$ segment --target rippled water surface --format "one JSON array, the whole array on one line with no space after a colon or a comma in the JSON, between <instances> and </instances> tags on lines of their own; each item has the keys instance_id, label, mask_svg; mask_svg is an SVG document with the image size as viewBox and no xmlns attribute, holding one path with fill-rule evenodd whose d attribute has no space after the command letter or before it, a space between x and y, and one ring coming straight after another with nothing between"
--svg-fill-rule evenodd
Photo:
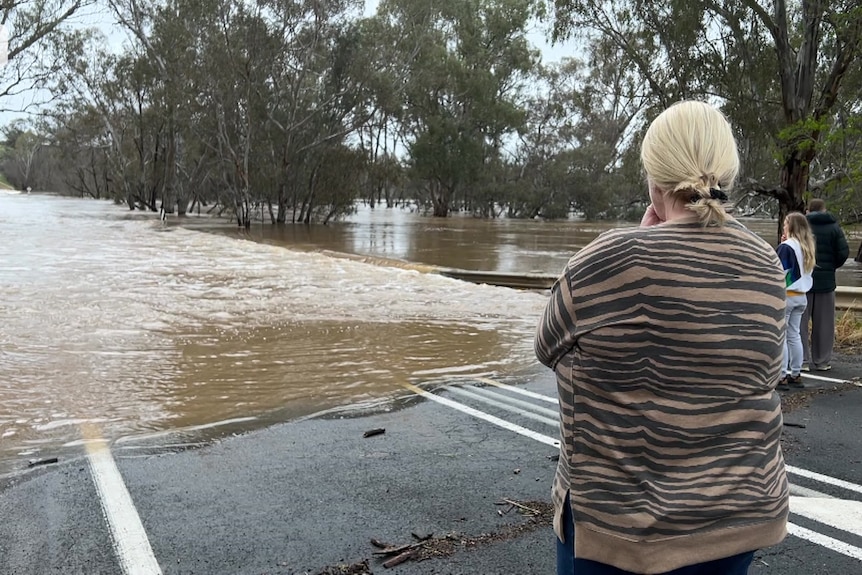
<instances>
[{"instance_id":1,"label":"rippled water surface","mask_svg":"<svg viewBox=\"0 0 862 575\"><path fill-rule=\"evenodd\" d=\"M184 429L251 417L257 425L333 407L381 399L403 391L400 385L450 375L512 373L533 365L531 332L544 303L543 295L469 284L426 273L365 263L162 224L153 215L130 213L108 203L41 196L0 194L0 465L0 473L23 467L27 460L65 454L80 442L82 423L95 423L112 440L178 428Z\"/></svg>"},{"instance_id":2,"label":"rippled water surface","mask_svg":"<svg viewBox=\"0 0 862 575\"><path fill-rule=\"evenodd\" d=\"M421 383L443 377L485 374L506 377L538 369L532 350L533 329L545 302L545 295L464 283L426 272L405 262L505 272L558 273L570 255L612 224L485 221L462 216L440 221L403 210L364 209L346 222L327 226L255 226L248 234L201 216L163 224L153 214L133 213L105 202L0 193L0 476L26 468L27 460L77 454L83 424L95 424L104 435L125 446L153 436L164 445L175 441L178 429L185 441L210 435L224 423L246 429L342 406L374 403L404 393L403 382ZM373 256L367 263L333 255L320 250ZM856 268L848 265L842 284L855 282ZM773 233L774 223L754 224L767 237Z\"/></svg>"}]
</instances>

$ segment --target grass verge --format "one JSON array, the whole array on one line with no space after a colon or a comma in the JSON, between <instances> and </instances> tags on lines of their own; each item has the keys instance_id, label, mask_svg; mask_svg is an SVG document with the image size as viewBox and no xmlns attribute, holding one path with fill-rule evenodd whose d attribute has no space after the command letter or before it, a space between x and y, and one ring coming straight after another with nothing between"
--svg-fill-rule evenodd
<instances>
[{"instance_id":1,"label":"grass verge","mask_svg":"<svg viewBox=\"0 0 862 575\"><path fill-rule=\"evenodd\" d=\"M837 348L846 353L862 353L862 318L858 313L851 310L846 310L839 318L836 323L835 332L835 343Z\"/></svg>"},{"instance_id":2,"label":"grass verge","mask_svg":"<svg viewBox=\"0 0 862 575\"><path fill-rule=\"evenodd\" d=\"M13 190L14 188L8 181L5 176L4 174L0 173L0 189L4 189Z\"/></svg>"}]
</instances>

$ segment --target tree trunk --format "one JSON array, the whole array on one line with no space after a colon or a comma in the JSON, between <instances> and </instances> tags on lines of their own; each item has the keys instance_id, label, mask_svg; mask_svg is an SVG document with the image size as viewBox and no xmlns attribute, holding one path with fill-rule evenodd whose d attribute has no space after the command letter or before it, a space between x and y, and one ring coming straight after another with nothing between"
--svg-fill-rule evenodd
<instances>
[{"instance_id":1,"label":"tree trunk","mask_svg":"<svg viewBox=\"0 0 862 575\"><path fill-rule=\"evenodd\" d=\"M286 223L287 210L286 207L286 183L282 182L279 187L278 193L276 221L274 223L281 225Z\"/></svg>"},{"instance_id":2,"label":"tree trunk","mask_svg":"<svg viewBox=\"0 0 862 575\"><path fill-rule=\"evenodd\" d=\"M450 211L449 200L451 196L451 191L444 186L438 183L431 183L431 195L434 217L447 217Z\"/></svg>"},{"instance_id":3,"label":"tree trunk","mask_svg":"<svg viewBox=\"0 0 862 575\"><path fill-rule=\"evenodd\" d=\"M317 177L319 169L319 165L313 169L309 182L309 188L308 193L303 202L302 208L300 212L300 219L303 223L308 224L310 223L310 218L313 207L316 190Z\"/></svg>"},{"instance_id":4,"label":"tree trunk","mask_svg":"<svg viewBox=\"0 0 862 575\"><path fill-rule=\"evenodd\" d=\"M188 199L181 197L178 194L177 199L177 217L186 217L188 210Z\"/></svg>"},{"instance_id":5,"label":"tree trunk","mask_svg":"<svg viewBox=\"0 0 862 575\"><path fill-rule=\"evenodd\" d=\"M270 218L271 224L274 225L277 223L276 215L273 209L273 204L271 200L267 199L266 204L267 202L267 207ZM279 192L278 200L281 201L281 192ZM281 211L279 208L279 214Z\"/></svg>"},{"instance_id":6,"label":"tree trunk","mask_svg":"<svg viewBox=\"0 0 862 575\"><path fill-rule=\"evenodd\" d=\"M777 243L781 241L784 220L787 214L796 211L804 213L806 208L804 197L808 184L810 162L813 158L813 154L806 151L794 150L785 161L780 172L780 186L787 192L778 197L779 203L779 211L777 229Z\"/></svg>"}]
</instances>

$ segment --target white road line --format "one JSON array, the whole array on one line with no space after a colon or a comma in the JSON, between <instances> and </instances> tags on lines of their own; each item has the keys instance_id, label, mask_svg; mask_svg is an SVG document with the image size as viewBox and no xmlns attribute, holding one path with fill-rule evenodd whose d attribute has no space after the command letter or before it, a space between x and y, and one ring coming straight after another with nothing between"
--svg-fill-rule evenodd
<instances>
[{"instance_id":1,"label":"white road line","mask_svg":"<svg viewBox=\"0 0 862 575\"><path fill-rule=\"evenodd\" d=\"M805 528L789 522L787 526L789 534L799 538L804 539L855 559L862 561L862 549L839 540Z\"/></svg>"},{"instance_id":2,"label":"white road line","mask_svg":"<svg viewBox=\"0 0 862 575\"><path fill-rule=\"evenodd\" d=\"M843 531L862 536L862 502L829 498L814 498L790 496L790 503L793 513Z\"/></svg>"},{"instance_id":3,"label":"white road line","mask_svg":"<svg viewBox=\"0 0 862 575\"><path fill-rule=\"evenodd\" d=\"M558 404L557 398L548 396L523 389L522 388L501 383L489 378L481 377L470 377L470 379L489 384L528 397L538 400Z\"/></svg>"},{"instance_id":4,"label":"white road line","mask_svg":"<svg viewBox=\"0 0 862 575\"><path fill-rule=\"evenodd\" d=\"M815 380L838 384L843 383L852 383L858 386L862 386L860 383L849 380L845 380L816 375L806 372L801 372L802 377Z\"/></svg>"},{"instance_id":5,"label":"white road line","mask_svg":"<svg viewBox=\"0 0 862 575\"><path fill-rule=\"evenodd\" d=\"M797 467L789 465L786 465L787 472L801 477L805 477L816 481L859 493L862 493L862 485L857 484Z\"/></svg>"},{"instance_id":6,"label":"white road line","mask_svg":"<svg viewBox=\"0 0 862 575\"><path fill-rule=\"evenodd\" d=\"M791 496L790 501L791 512L862 537L862 510L855 508L862 506L859 502L837 499L828 496L820 498L813 507L806 502L804 497ZM536 440L548 445L559 446L559 442L550 437L522 427L481 411L423 390L417 386L406 384L405 387L422 396L462 412ZM862 549L833 538L788 522L788 532L794 536L811 542L850 557L862 560ZM862 488L852 483L792 466L787 466L788 472L855 491ZM839 515L832 511L833 516L817 510L818 505L832 508L836 505L843 505L852 510ZM803 494L819 494L819 492L802 487L790 485L791 491ZM835 520L835 515L846 518L850 516L849 525Z\"/></svg>"},{"instance_id":7,"label":"white road line","mask_svg":"<svg viewBox=\"0 0 862 575\"><path fill-rule=\"evenodd\" d=\"M786 469L788 473L799 476L808 478L818 482L827 484L858 493L862 494L862 485L856 484L851 482L790 465L786 465ZM486 383L493 383L493 380L486 378L475 378ZM827 380L830 378L824 378L817 376L812 376L821 379ZM546 399L553 399L548 396L540 396ZM837 382L843 382L843 380L830 380ZM504 384L496 384L501 386Z\"/></svg>"},{"instance_id":8,"label":"white road line","mask_svg":"<svg viewBox=\"0 0 862 575\"><path fill-rule=\"evenodd\" d=\"M793 484L789 484L789 492L791 496L796 496L810 498L818 498L835 499L833 496L811 489L801 486Z\"/></svg>"},{"instance_id":9,"label":"white road line","mask_svg":"<svg viewBox=\"0 0 862 575\"><path fill-rule=\"evenodd\" d=\"M107 445L104 440L92 440L87 443L88 458L92 477L100 498L100 502L112 536L117 558L125 575L163 575L153 552L139 516Z\"/></svg>"},{"instance_id":10,"label":"white road line","mask_svg":"<svg viewBox=\"0 0 862 575\"><path fill-rule=\"evenodd\" d=\"M451 393L472 399L476 401L492 405L498 409L513 413L525 418L540 422L553 427L558 427L558 421L520 408L505 404L489 397L481 395L459 387L448 387L444 388Z\"/></svg>"},{"instance_id":11,"label":"white road line","mask_svg":"<svg viewBox=\"0 0 862 575\"><path fill-rule=\"evenodd\" d=\"M426 391L412 384L403 384L405 388L421 396L490 423L553 447L559 447L559 441L551 437L539 433L470 407Z\"/></svg>"},{"instance_id":12,"label":"white road line","mask_svg":"<svg viewBox=\"0 0 862 575\"><path fill-rule=\"evenodd\" d=\"M544 416L553 419L558 425L559 413L559 409L551 409L536 405L535 403L518 399L497 391L482 387L475 386L461 387L448 386L447 389L464 389L476 394L482 395L493 399L498 402L504 403L544 415Z\"/></svg>"}]
</instances>

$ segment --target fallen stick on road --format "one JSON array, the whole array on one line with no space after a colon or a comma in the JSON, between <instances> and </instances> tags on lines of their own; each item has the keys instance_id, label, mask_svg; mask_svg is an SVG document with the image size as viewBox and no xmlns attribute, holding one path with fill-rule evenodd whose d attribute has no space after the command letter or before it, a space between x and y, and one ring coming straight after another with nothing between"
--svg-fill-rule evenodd
<instances>
[{"instance_id":1,"label":"fallen stick on road","mask_svg":"<svg viewBox=\"0 0 862 575\"><path fill-rule=\"evenodd\" d=\"M424 545L424 541L423 542L415 543L392 547L388 547L384 548L380 551L373 552L373 555L378 556L386 556L402 554L406 551L416 550L415 549ZM376 546L378 545L373 542L376 540L372 540L372 544Z\"/></svg>"},{"instance_id":2,"label":"fallen stick on road","mask_svg":"<svg viewBox=\"0 0 862 575\"><path fill-rule=\"evenodd\" d=\"M390 568L398 565L409 560L414 559L417 555L417 550L410 550L402 553L384 562L383 565L384 568Z\"/></svg>"},{"instance_id":3,"label":"fallen stick on road","mask_svg":"<svg viewBox=\"0 0 862 575\"><path fill-rule=\"evenodd\" d=\"M28 463L28 467L31 468L38 466L53 464L58 463L58 457L49 458L40 460L30 460Z\"/></svg>"},{"instance_id":4,"label":"fallen stick on road","mask_svg":"<svg viewBox=\"0 0 862 575\"><path fill-rule=\"evenodd\" d=\"M504 503L511 505L528 512L533 515L537 516L541 514L539 510L532 508L514 501L507 499L503 499Z\"/></svg>"}]
</instances>

